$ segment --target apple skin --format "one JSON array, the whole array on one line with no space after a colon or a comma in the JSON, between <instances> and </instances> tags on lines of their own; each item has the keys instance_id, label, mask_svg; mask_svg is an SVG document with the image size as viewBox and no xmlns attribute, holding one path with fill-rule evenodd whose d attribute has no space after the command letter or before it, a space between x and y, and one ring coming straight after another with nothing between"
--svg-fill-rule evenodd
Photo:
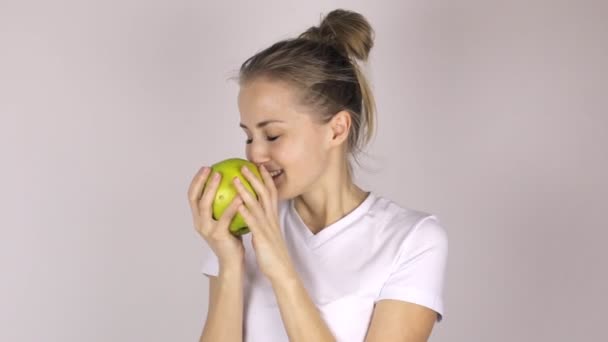
<instances>
[{"instance_id":1,"label":"apple skin","mask_svg":"<svg viewBox=\"0 0 608 342\"><path fill-rule=\"evenodd\" d=\"M211 166L212 171L216 171L222 175L212 206L213 216L215 220L219 219L225 210L230 204L234 197L239 194L233 182L234 177L238 177L246 190L258 199L258 195L246 178L242 175L241 170L242 166L247 166L250 171L264 184L263 180L257 166L253 163L247 160L239 158L230 158L216 163ZM237 212L230 223L229 230L233 235L238 236L246 234L250 232L244 219L241 214ZM210 182L213 177L209 177L205 185L206 187Z\"/></svg>"}]
</instances>

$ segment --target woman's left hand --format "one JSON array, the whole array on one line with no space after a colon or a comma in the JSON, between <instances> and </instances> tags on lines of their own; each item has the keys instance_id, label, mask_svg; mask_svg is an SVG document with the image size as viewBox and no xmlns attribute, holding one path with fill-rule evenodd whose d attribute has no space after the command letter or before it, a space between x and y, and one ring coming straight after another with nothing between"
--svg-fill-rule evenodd
<instances>
[{"instance_id":1,"label":"woman's left hand","mask_svg":"<svg viewBox=\"0 0 608 342\"><path fill-rule=\"evenodd\" d=\"M244 203L237 209L247 224L252 235L252 242L256 255L256 259L261 272L272 281L288 278L292 278L295 274L295 270L280 228L278 213L278 200L277 189L271 176L264 166L259 167L263 182L253 175L247 167L243 167L241 171L258 195L258 199L243 187L238 177L234 177L233 182Z\"/></svg>"}]
</instances>

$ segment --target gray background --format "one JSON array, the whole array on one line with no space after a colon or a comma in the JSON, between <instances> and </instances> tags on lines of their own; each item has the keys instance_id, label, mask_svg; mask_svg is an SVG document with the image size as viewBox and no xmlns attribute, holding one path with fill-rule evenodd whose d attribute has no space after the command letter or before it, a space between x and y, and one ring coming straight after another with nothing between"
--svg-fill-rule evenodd
<instances>
[{"instance_id":1,"label":"gray background","mask_svg":"<svg viewBox=\"0 0 608 342\"><path fill-rule=\"evenodd\" d=\"M359 11L369 19L378 34L367 71L378 99L379 131L364 162L372 171L359 172L360 183L408 207L438 214L449 234L450 250L445 292L446 318L433 331L432 341L606 341L604 322L608 283L605 251L608 184L607 6L605 1L231 1L137 0L103 1L1 1L0 6L0 229L0 341L195 341L201 332L207 308L207 280L201 273L201 239L194 230L185 192L197 168L233 156L244 156L244 133L238 128L237 85L225 80L249 56L279 39L293 36L319 21L320 15L338 7Z\"/></svg>"}]
</instances>

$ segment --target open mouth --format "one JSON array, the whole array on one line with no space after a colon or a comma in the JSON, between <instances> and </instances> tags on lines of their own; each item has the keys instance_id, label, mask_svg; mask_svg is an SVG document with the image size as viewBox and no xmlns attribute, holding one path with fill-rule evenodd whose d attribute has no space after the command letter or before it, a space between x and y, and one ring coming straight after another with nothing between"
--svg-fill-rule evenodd
<instances>
[{"instance_id":1,"label":"open mouth","mask_svg":"<svg viewBox=\"0 0 608 342\"><path fill-rule=\"evenodd\" d=\"M271 171L270 174L275 181L284 174L284 171L282 170L274 170L276 171Z\"/></svg>"}]
</instances>

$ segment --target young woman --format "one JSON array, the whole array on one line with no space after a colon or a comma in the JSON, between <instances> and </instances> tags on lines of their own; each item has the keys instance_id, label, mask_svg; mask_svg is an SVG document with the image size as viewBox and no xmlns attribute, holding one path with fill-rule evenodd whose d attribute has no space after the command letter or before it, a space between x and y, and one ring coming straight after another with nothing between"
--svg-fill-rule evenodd
<instances>
[{"instance_id":1,"label":"young woman","mask_svg":"<svg viewBox=\"0 0 608 342\"><path fill-rule=\"evenodd\" d=\"M435 215L403 207L373 191L366 191L354 183L351 160L371 138L374 128L375 106L371 90L357 63L366 61L373 44L373 31L366 19L358 13L338 9L329 13L317 27L313 26L297 37L278 42L253 56L242 64L238 78L240 89L238 98L241 126L247 136L246 157L260 168L263 182L243 172L258 194L260 199L251 196L240 183L233 181L240 194L218 220L212 219L211 206L221 175L211 175L208 167L202 168L193 179L188 194L196 229L204 239L205 260L202 272L208 276L210 285L208 315L200 340L217 342L332 341L426 341L436 321L441 321L443 313L442 292L448 245L446 232ZM229 233L228 226L235 213L241 213L252 232L237 238ZM209 176L215 180L207 187L203 186Z\"/></svg>"}]
</instances>

